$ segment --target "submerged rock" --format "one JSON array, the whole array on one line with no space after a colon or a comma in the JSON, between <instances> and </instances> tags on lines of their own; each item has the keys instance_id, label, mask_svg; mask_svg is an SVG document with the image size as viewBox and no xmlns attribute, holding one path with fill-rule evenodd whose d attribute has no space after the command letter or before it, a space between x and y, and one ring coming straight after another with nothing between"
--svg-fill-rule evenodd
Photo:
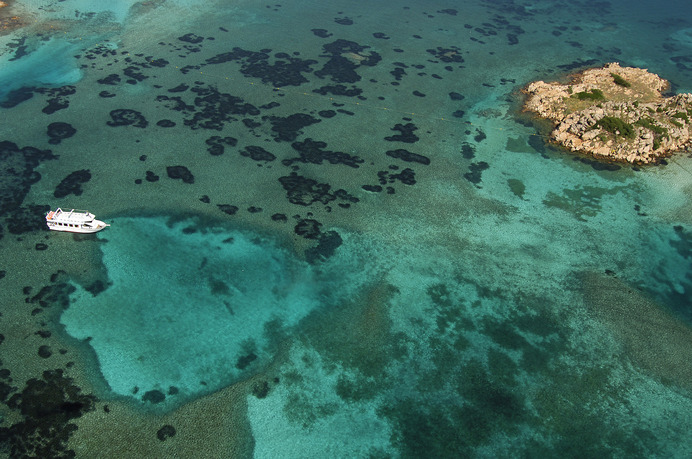
<instances>
[{"instance_id":1,"label":"submerged rock","mask_svg":"<svg viewBox=\"0 0 692 459\"><path fill-rule=\"evenodd\" d=\"M398 149L396 150L391 150L386 152L387 155L391 157L400 159L407 162L415 162L426 165L430 165L430 160L428 157L418 154L410 152L404 149Z\"/></svg>"},{"instance_id":2,"label":"submerged rock","mask_svg":"<svg viewBox=\"0 0 692 459\"><path fill-rule=\"evenodd\" d=\"M97 399L92 395L82 394L80 388L74 384L73 379L64 375L62 369L43 371L42 378L33 378L28 380L24 389L11 395L6 403L8 408L22 414L13 418L22 420L12 425L0 427L0 438L4 444L3 450L10 453L10 457L74 457L75 453L69 449L69 439L77 429L77 425L72 421L93 410Z\"/></svg>"},{"instance_id":3,"label":"submerged rock","mask_svg":"<svg viewBox=\"0 0 692 459\"><path fill-rule=\"evenodd\" d=\"M130 109L118 109L110 111L111 120L106 123L108 125L113 127L120 126L126 126L131 125L135 127L144 128L148 126L148 122L140 112Z\"/></svg>"},{"instance_id":4,"label":"submerged rock","mask_svg":"<svg viewBox=\"0 0 692 459\"><path fill-rule=\"evenodd\" d=\"M166 424L157 431L157 437L160 441L164 441L168 438L173 437L176 435L176 429L171 425Z\"/></svg>"},{"instance_id":5,"label":"submerged rock","mask_svg":"<svg viewBox=\"0 0 692 459\"><path fill-rule=\"evenodd\" d=\"M54 197L58 198L62 198L72 194L78 196L82 194L82 184L88 182L91 178L90 170L86 169L75 171L66 177L59 183L54 192Z\"/></svg>"},{"instance_id":6,"label":"submerged rock","mask_svg":"<svg viewBox=\"0 0 692 459\"><path fill-rule=\"evenodd\" d=\"M48 125L47 129L47 133L50 138L49 143L52 144L58 144L64 139L72 137L77 131L73 126L68 123L64 122L55 122Z\"/></svg>"},{"instance_id":7,"label":"submerged rock","mask_svg":"<svg viewBox=\"0 0 692 459\"><path fill-rule=\"evenodd\" d=\"M176 166L168 166L166 170L169 178L176 179L181 179L184 183L193 184L194 182L194 176L187 167L180 165Z\"/></svg>"}]
</instances>

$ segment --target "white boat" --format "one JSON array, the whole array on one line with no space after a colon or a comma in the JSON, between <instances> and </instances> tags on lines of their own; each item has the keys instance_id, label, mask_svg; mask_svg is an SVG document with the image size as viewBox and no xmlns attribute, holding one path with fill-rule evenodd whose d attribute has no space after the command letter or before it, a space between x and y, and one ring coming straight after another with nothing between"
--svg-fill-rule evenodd
<instances>
[{"instance_id":1,"label":"white boat","mask_svg":"<svg viewBox=\"0 0 692 459\"><path fill-rule=\"evenodd\" d=\"M46 216L47 225L50 230L80 233L94 233L99 231L110 225L96 219L94 215L88 211L72 209L68 212L57 207L57 210L48 212Z\"/></svg>"}]
</instances>

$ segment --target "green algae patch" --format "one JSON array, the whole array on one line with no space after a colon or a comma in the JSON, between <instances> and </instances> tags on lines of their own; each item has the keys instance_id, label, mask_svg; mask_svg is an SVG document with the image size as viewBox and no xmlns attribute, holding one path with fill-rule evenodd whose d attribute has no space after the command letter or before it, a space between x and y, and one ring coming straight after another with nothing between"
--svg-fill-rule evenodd
<instances>
[{"instance_id":1,"label":"green algae patch","mask_svg":"<svg viewBox=\"0 0 692 459\"><path fill-rule=\"evenodd\" d=\"M526 190L525 184L521 180L515 179L508 179L507 182L509 187L513 194L521 199L524 199L525 188Z\"/></svg>"},{"instance_id":2,"label":"green algae patch","mask_svg":"<svg viewBox=\"0 0 692 459\"><path fill-rule=\"evenodd\" d=\"M581 186L571 189L567 188L563 190L561 195L551 191L548 192L546 196L542 201L545 206L560 209L570 214L580 221L587 221L587 218L594 217L600 213L602 209L602 200L604 196L614 194L619 192L623 189L622 187L606 188L591 186Z\"/></svg>"},{"instance_id":3,"label":"green algae patch","mask_svg":"<svg viewBox=\"0 0 692 459\"><path fill-rule=\"evenodd\" d=\"M530 146L527 142L525 138L521 137L512 137L508 137L506 142L505 149L510 152L517 153L535 153L535 149Z\"/></svg>"}]
</instances>

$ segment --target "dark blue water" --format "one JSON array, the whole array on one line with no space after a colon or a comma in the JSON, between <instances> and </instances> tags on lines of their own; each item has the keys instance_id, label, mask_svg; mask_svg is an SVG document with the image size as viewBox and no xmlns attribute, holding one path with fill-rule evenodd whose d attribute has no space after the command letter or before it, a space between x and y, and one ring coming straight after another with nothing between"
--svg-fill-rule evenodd
<instances>
[{"instance_id":1,"label":"dark blue water","mask_svg":"<svg viewBox=\"0 0 692 459\"><path fill-rule=\"evenodd\" d=\"M563 1L377 2L295 2L279 4L180 1L125 3L115 12L91 1L15 3L0 41L0 163L0 451L7 456L154 457L689 457L690 452L692 350L692 207L690 201L692 161L683 151L659 166L604 168L588 158L577 158L547 143L545 127L521 112L522 88L533 80L563 80L579 70L611 62L648 69L671 82L671 92L692 92L692 6L686 2ZM80 236L46 231L43 213L58 206L88 209L112 225L97 235Z\"/></svg>"}]
</instances>

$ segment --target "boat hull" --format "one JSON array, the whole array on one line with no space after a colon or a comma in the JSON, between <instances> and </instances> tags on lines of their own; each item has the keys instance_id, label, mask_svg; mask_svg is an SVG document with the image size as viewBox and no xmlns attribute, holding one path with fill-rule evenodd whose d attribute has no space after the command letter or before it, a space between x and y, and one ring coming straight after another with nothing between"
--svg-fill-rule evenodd
<instances>
[{"instance_id":1,"label":"boat hull","mask_svg":"<svg viewBox=\"0 0 692 459\"><path fill-rule=\"evenodd\" d=\"M53 231L67 232L87 234L91 233L95 233L105 228L109 225L99 220L94 220L88 224L69 226L48 222L48 228Z\"/></svg>"}]
</instances>

